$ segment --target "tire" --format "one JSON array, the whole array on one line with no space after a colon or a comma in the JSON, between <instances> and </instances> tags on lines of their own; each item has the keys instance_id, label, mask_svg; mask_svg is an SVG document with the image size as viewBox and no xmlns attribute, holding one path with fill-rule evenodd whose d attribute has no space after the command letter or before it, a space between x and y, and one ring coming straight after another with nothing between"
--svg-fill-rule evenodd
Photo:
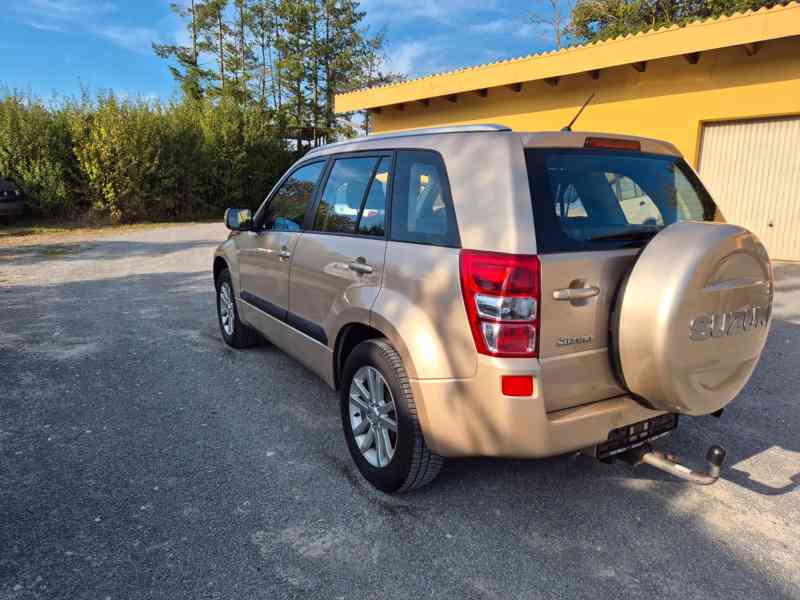
<instances>
[{"instance_id":1,"label":"tire","mask_svg":"<svg viewBox=\"0 0 800 600\"><path fill-rule=\"evenodd\" d=\"M224 269L219 275L216 282L216 298L218 322L223 339L228 346L238 349L248 348L257 345L259 341L258 332L241 322L238 311L234 289L229 269ZM230 301L226 303L226 292Z\"/></svg>"},{"instance_id":2,"label":"tire","mask_svg":"<svg viewBox=\"0 0 800 600\"><path fill-rule=\"evenodd\" d=\"M341 418L346 441L350 454L364 478L377 489L389 493L405 493L422 487L432 482L441 470L444 459L427 448L420 426L412 390L400 356L386 340L375 339L363 342L354 349L346 361L340 393ZM364 400L368 399L353 382L355 378L369 391L370 368L378 372L384 383L374 380L379 390L377 402L384 410L374 410L364 418ZM384 445L384 453L380 452L376 435L383 436L382 429L385 433L384 441L388 439L388 446ZM362 406L357 406L351 398L351 385ZM395 422L396 432L391 431L391 420ZM360 443L365 448L364 452L359 448ZM388 409L391 401L393 409ZM379 401L382 394L383 404Z\"/></svg>"}]
</instances>

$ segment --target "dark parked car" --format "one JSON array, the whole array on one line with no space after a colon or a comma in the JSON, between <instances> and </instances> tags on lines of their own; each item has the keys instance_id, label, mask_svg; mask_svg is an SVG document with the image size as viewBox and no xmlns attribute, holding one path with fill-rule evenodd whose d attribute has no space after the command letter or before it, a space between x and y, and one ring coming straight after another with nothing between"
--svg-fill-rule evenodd
<instances>
[{"instance_id":1,"label":"dark parked car","mask_svg":"<svg viewBox=\"0 0 800 600\"><path fill-rule=\"evenodd\" d=\"M21 189L9 180L0 178L0 220L4 220L11 224L16 218L24 213L26 204L25 196Z\"/></svg>"}]
</instances>

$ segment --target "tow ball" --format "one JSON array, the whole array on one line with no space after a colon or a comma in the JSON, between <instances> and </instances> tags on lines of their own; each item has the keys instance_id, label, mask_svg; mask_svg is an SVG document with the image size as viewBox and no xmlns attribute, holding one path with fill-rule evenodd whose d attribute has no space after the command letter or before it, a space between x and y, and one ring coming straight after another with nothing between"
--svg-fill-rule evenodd
<instances>
[{"instance_id":1,"label":"tow ball","mask_svg":"<svg viewBox=\"0 0 800 600\"><path fill-rule=\"evenodd\" d=\"M726 451L722 446L712 445L707 451L706 458L709 468L707 473L697 472L681 464L675 456L657 451L649 444L644 444L626 451L618 457L632 465L647 464L690 482L701 485L709 485L715 483L720 477L722 467L726 458Z\"/></svg>"}]
</instances>

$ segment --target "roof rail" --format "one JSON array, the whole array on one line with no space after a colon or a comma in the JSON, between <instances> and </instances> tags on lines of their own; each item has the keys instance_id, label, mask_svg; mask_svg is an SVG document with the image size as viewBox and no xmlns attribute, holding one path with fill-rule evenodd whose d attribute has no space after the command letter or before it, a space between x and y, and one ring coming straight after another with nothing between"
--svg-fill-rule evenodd
<instances>
[{"instance_id":1,"label":"roof rail","mask_svg":"<svg viewBox=\"0 0 800 600\"><path fill-rule=\"evenodd\" d=\"M462 133L489 132L506 132L511 131L510 127L499 124L477 124L475 125L445 126L430 128L425 128L373 135L359 137L323 145L308 151L308 155L324 150L348 145L361 142L367 142L410 137L437 134Z\"/></svg>"}]
</instances>

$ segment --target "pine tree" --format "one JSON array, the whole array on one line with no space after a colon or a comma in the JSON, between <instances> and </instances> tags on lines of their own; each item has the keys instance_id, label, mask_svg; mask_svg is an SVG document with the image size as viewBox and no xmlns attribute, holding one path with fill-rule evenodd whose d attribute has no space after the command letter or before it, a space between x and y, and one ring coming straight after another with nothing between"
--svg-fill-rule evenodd
<instances>
[{"instance_id":1,"label":"pine tree","mask_svg":"<svg viewBox=\"0 0 800 600\"><path fill-rule=\"evenodd\" d=\"M256 103L265 110L272 110L274 122L290 127L299 152L303 150L304 142L323 143L354 132L351 115L336 115L335 110L335 94L391 79L380 71L384 33L373 34L362 24L365 14L354 0L213 0L183 0L183 6L174 5L173 10L186 21L192 42L186 47L162 45L153 47L158 55L175 62L169 66L187 97L224 96L240 104Z\"/></svg>"},{"instance_id":2,"label":"pine tree","mask_svg":"<svg viewBox=\"0 0 800 600\"><path fill-rule=\"evenodd\" d=\"M283 35L275 42L281 58L278 63L289 99L287 109L291 126L294 131L298 151L302 151L305 130L310 125L309 112L309 80L308 55L311 45L311 34L310 30L311 18L309 0L279 0L277 7L277 13L281 22Z\"/></svg>"},{"instance_id":3,"label":"pine tree","mask_svg":"<svg viewBox=\"0 0 800 600\"><path fill-rule=\"evenodd\" d=\"M170 70L174 78L178 81L185 96L197 99L203 95L203 87L207 74L199 65L198 26L196 15L196 0L190 0L190 5L182 6L174 3L170 5L172 11L181 18L188 19L187 28L190 35L191 45L187 47L185 46L162 44L153 44L153 49L158 56L165 59L175 59L177 66L169 66Z\"/></svg>"},{"instance_id":4,"label":"pine tree","mask_svg":"<svg viewBox=\"0 0 800 600\"><path fill-rule=\"evenodd\" d=\"M225 46L225 61L230 74L231 84L227 93L243 103L253 102L253 91L250 86L253 72L257 66L254 51L254 43L249 34L254 16L253 9L253 0L234 0L233 21L229 27L230 36Z\"/></svg>"},{"instance_id":5,"label":"pine tree","mask_svg":"<svg viewBox=\"0 0 800 600\"><path fill-rule=\"evenodd\" d=\"M216 63L216 75L217 87L209 86L209 91L222 95L226 95L229 74L226 70L226 45L230 32L230 28L225 19L225 13L230 0L206 0L202 3L198 0L195 5L198 35L198 41L197 45L200 53L213 56Z\"/></svg>"},{"instance_id":6,"label":"pine tree","mask_svg":"<svg viewBox=\"0 0 800 600\"><path fill-rule=\"evenodd\" d=\"M266 107L270 105L270 96L272 96L273 105L277 106L278 102L274 89L273 80L275 75L273 54L274 50L273 46L274 18L274 1L263 1L251 2L248 7L249 15L248 25L249 33L252 39L253 53L255 57L257 77L255 96L259 105Z\"/></svg>"}]
</instances>

